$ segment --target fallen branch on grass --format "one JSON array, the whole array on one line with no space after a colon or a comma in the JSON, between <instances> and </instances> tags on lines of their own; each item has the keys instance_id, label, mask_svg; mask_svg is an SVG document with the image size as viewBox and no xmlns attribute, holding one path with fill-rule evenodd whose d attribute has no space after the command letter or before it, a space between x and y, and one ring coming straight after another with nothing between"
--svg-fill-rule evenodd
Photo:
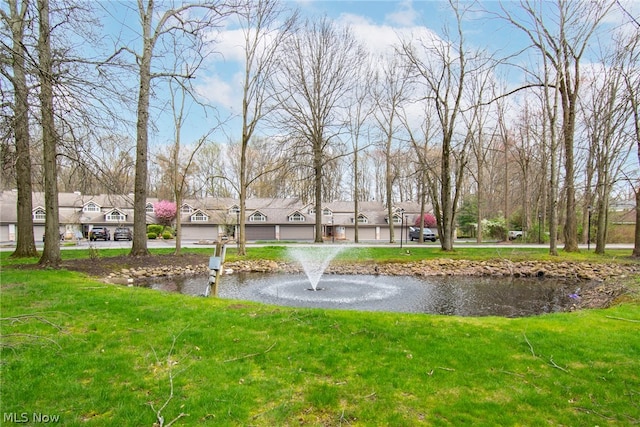
<instances>
[{"instance_id":1,"label":"fallen branch on grass","mask_svg":"<svg viewBox=\"0 0 640 427\"><path fill-rule=\"evenodd\" d=\"M8 348L14 350L18 346L11 343L12 339L16 341L24 340L25 341L36 341L43 340L52 343L60 349L62 348L54 339L41 335L25 333L5 333L7 329L6 327L0 327L0 348ZM9 327L15 324L22 324L33 320L52 327L61 332L63 331L63 328L59 325L49 320L40 313L34 313L30 314L26 314L0 318L0 323L9 323ZM67 313L53 312L51 313L66 314Z\"/></svg>"},{"instance_id":2,"label":"fallen branch on grass","mask_svg":"<svg viewBox=\"0 0 640 427\"><path fill-rule=\"evenodd\" d=\"M526 336L527 335L523 333L524 338L529 347L531 353L533 357L537 358L542 359L542 357L536 354L534 350L533 346ZM553 356L551 356L549 360L549 364L554 367L567 373L569 373L570 372L566 369L556 364L557 363L553 360Z\"/></svg>"},{"instance_id":3,"label":"fallen branch on grass","mask_svg":"<svg viewBox=\"0 0 640 427\"><path fill-rule=\"evenodd\" d=\"M611 316L604 316L607 318L611 319L624 321L636 323L640 323L640 320L630 319L617 317Z\"/></svg>"},{"instance_id":4,"label":"fallen branch on grass","mask_svg":"<svg viewBox=\"0 0 640 427\"><path fill-rule=\"evenodd\" d=\"M268 353L276 344L278 342L274 342L271 346L264 351L262 352L249 354L230 359L225 360L224 363L235 361L252 357Z\"/></svg>"},{"instance_id":5,"label":"fallen branch on grass","mask_svg":"<svg viewBox=\"0 0 640 427\"><path fill-rule=\"evenodd\" d=\"M182 334L183 330L178 335L173 337L172 345L167 356L166 361L168 368L170 391L169 395L161 407L156 410L152 402L147 402L156 415L157 422L154 423L154 427L169 427L180 419L189 415L182 412L165 425L165 419L162 412L168 405L174 396L174 374L172 366L176 363L171 358L177 338ZM156 356L156 362L160 363L155 351L152 346L153 351Z\"/></svg>"}]
</instances>

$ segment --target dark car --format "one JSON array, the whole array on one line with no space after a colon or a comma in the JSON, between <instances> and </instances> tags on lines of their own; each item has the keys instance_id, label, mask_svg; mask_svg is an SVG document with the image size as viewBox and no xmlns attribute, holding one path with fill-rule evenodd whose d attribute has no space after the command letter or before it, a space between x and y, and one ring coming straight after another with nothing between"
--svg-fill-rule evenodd
<instances>
[{"instance_id":1,"label":"dark car","mask_svg":"<svg viewBox=\"0 0 640 427\"><path fill-rule=\"evenodd\" d=\"M103 240L107 241L111 239L111 237L109 229L105 227L93 227L89 234L90 241Z\"/></svg>"},{"instance_id":2,"label":"dark car","mask_svg":"<svg viewBox=\"0 0 640 427\"><path fill-rule=\"evenodd\" d=\"M423 231L423 241L427 241L428 240L432 242L436 242L437 238L435 234L432 230L428 228L424 228ZM410 241L419 240L420 233L420 229L418 228L411 227L409 233L409 237Z\"/></svg>"},{"instance_id":3,"label":"dark car","mask_svg":"<svg viewBox=\"0 0 640 427\"><path fill-rule=\"evenodd\" d=\"M114 241L122 240L126 240L131 241L132 239L132 232L130 228L124 227L119 227L115 229L113 236Z\"/></svg>"}]
</instances>

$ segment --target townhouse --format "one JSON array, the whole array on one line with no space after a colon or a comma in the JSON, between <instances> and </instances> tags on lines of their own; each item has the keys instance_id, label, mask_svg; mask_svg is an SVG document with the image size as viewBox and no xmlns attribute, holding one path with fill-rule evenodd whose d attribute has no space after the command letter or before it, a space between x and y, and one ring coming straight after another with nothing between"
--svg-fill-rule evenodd
<instances>
[{"instance_id":1,"label":"townhouse","mask_svg":"<svg viewBox=\"0 0 640 427\"><path fill-rule=\"evenodd\" d=\"M354 241L357 222L359 241L389 241L390 224L394 224L395 236L399 241L401 227L405 239L408 225L414 224L420 213L420 204L413 202L403 202L393 206L393 212L390 218L386 206L378 202L359 202L359 215L355 215L353 202L338 201L322 204L322 233L324 239L348 241ZM246 201L246 241L313 241L315 237L315 207L296 198L253 198ZM67 239L86 238L92 228L98 226L113 228L133 225L133 194L123 195L102 194L92 195L75 192L59 194L59 213L60 233ZM225 238L232 238L236 235L240 212L238 199L206 197L195 199L185 199L179 208L183 240L217 240ZM15 241L17 228L16 190L2 191L0 198L0 241ZM34 230L36 241L42 238L45 223L44 193L35 192L32 197ZM154 205L159 199L147 198L146 224L158 223L154 213Z\"/></svg>"}]
</instances>

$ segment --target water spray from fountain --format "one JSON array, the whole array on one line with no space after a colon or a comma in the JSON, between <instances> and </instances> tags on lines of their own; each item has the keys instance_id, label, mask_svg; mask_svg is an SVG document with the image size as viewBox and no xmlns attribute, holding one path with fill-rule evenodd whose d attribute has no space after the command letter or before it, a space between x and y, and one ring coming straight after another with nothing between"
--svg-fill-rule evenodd
<instances>
[{"instance_id":1,"label":"water spray from fountain","mask_svg":"<svg viewBox=\"0 0 640 427\"><path fill-rule=\"evenodd\" d=\"M319 290L318 285L326 269L332 260L342 251L343 247L329 246L324 247L291 247L287 249L287 254L296 261L300 263L311 285L313 291Z\"/></svg>"}]
</instances>

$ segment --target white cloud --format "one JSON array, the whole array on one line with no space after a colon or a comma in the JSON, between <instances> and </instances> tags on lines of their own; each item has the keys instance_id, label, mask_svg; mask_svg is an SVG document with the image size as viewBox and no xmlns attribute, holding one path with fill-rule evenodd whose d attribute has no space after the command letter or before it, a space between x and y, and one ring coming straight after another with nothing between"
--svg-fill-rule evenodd
<instances>
[{"instance_id":1,"label":"white cloud","mask_svg":"<svg viewBox=\"0 0 640 427\"><path fill-rule=\"evenodd\" d=\"M209 102L220 106L233 112L233 111L238 112L240 107L239 102L240 97L237 88L239 87L235 82L235 75L232 81L226 80L215 74L199 77L200 83L195 86L198 95Z\"/></svg>"},{"instance_id":2,"label":"white cloud","mask_svg":"<svg viewBox=\"0 0 640 427\"><path fill-rule=\"evenodd\" d=\"M413 4L411 0L406 0L398 3L398 10L388 14L385 16L385 20L392 25L404 27L409 27L415 25L416 20L420 17L420 14L413 8Z\"/></svg>"},{"instance_id":3,"label":"white cloud","mask_svg":"<svg viewBox=\"0 0 640 427\"><path fill-rule=\"evenodd\" d=\"M351 29L355 37L368 48L371 53L378 55L385 55L393 53L395 45L398 45L401 39L422 38L426 40L434 40L438 38L432 31L425 27L415 25L403 27L399 27L387 24L379 25L367 18L359 15L349 14L342 14L337 21L340 25L348 25Z\"/></svg>"}]
</instances>

